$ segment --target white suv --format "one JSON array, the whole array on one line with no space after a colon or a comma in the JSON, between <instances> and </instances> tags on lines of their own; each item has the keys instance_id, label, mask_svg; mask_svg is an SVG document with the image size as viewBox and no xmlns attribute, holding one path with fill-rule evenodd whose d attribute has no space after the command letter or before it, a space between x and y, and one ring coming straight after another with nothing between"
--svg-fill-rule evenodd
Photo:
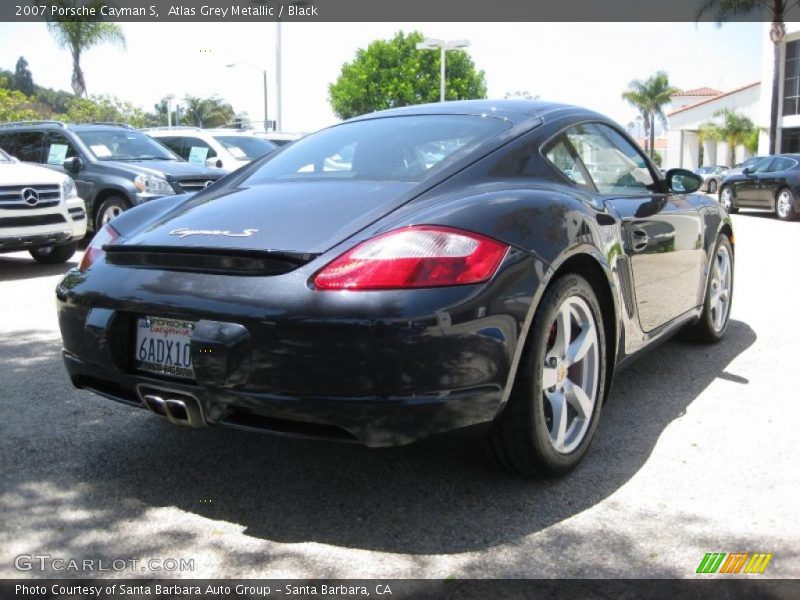
<instances>
[{"instance_id":1,"label":"white suv","mask_svg":"<svg viewBox=\"0 0 800 600\"><path fill-rule=\"evenodd\" d=\"M75 253L78 243L86 233L87 221L84 201L78 196L75 185L70 177L47 168L21 163L0 149L0 253L28 250L36 261L45 264L65 263Z\"/></svg>"},{"instance_id":2,"label":"white suv","mask_svg":"<svg viewBox=\"0 0 800 600\"><path fill-rule=\"evenodd\" d=\"M277 145L250 132L227 129L214 129L208 130L192 127L179 126L152 128L143 130L146 134L162 143L185 160L195 164L219 168L230 172L276 150Z\"/></svg>"}]
</instances>

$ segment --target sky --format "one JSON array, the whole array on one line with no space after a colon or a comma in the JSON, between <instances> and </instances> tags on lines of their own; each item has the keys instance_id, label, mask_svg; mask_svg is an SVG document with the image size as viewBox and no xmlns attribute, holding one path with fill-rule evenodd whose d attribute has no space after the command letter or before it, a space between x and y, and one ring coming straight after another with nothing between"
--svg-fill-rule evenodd
<instances>
[{"instance_id":1,"label":"sky","mask_svg":"<svg viewBox=\"0 0 800 600\"><path fill-rule=\"evenodd\" d=\"M485 70L489 98L501 98L507 93L522 90L546 100L575 104L603 113L625 126L638 114L620 98L631 79L644 79L657 70L666 70L673 85L685 90L705 86L725 91L760 80L763 25L759 23L732 23L719 27L711 23L283 23L282 28L282 130L307 133L337 122L328 102L327 86L337 78L343 64L352 60L357 50L377 38L391 38L395 32L420 30L428 37L471 40L468 51L478 68ZM263 81L261 71L245 65L227 69L226 64L246 62L268 71L269 119L275 119L275 23L121 23L128 44L124 50L106 44L87 51L82 60L89 94L110 94L150 110L166 94L205 96L217 94L254 119L263 120ZM44 23L0 23L0 67L13 70L18 57L25 56L37 84L70 91L71 59L68 51L57 48Z\"/></svg>"}]
</instances>

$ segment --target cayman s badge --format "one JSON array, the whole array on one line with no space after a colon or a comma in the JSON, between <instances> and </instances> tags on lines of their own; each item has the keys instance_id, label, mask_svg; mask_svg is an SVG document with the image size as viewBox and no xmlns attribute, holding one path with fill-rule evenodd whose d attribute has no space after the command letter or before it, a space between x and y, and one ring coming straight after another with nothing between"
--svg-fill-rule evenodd
<instances>
[{"instance_id":1,"label":"cayman s badge","mask_svg":"<svg viewBox=\"0 0 800 600\"><path fill-rule=\"evenodd\" d=\"M259 229L244 229L242 232L236 233L229 230L198 230L187 228L181 228L170 231L170 235L174 235L179 237L182 239L187 237L196 235L205 236L243 237L250 237L259 232Z\"/></svg>"}]
</instances>

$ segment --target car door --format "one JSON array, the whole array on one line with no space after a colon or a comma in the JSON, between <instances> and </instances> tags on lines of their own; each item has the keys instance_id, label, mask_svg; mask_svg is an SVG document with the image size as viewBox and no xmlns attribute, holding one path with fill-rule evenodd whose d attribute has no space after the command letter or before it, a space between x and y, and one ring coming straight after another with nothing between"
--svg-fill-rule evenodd
<instances>
[{"instance_id":1,"label":"car door","mask_svg":"<svg viewBox=\"0 0 800 600\"><path fill-rule=\"evenodd\" d=\"M765 203L765 194L763 188L762 179L764 175L769 172L773 157L766 157L756 161L750 166L746 168L748 172L743 171L738 181L734 182L734 187L737 205L749 207L763 207Z\"/></svg>"},{"instance_id":2,"label":"car door","mask_svg":"<svg viewBox=\"0 0 800 600\"><path fill-rule=\"evenodd\" d=\"M768 165L768 170L758 175L760 187L759 202L760 207L774 210L774 203L778 191L787 184L786 176L790 169L797 165L797 161L791 158L783 156L778 156Z\"/></svg>"},{"instance_id":3,"label":"car door","mask_svg":"<svg viewBox=\"0 0 800 600\"><path fill-rule=\"evenodd\" d=\"M79 157L86 166L87 159L63 133L55 131L49 131L45 137L42 158L42 164L52 169L70 176L75 183L79 196L85 200L91 198L96 182L95 178L84 169L76 173L67 171L64 167L64 161L70 158Z\"/></svg>"},{"instance_id":4,"label":"car door","mask_svg":"<svg viewBox=\"0 0 800 600\"><path fill-rule=\"evenodd\" d=\"M698 305L705 258L703 250L703 233L700 213L684 195L665 191L643 155L622 133L605 123L586 123L566 130L565 136L582 162L597 165L593 172L586 170L602 200L621 217L626 253L630 258L636 303L641 327L646 332L651 331Z\"/></svg>"}]
</instances>

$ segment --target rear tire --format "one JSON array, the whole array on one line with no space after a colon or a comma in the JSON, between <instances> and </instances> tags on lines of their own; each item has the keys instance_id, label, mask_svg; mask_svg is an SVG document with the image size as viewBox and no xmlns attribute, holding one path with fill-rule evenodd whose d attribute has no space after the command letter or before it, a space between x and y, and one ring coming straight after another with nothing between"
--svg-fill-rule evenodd
<instances>
[{"instance_id":1,"label":"rear tire","mask_svg":"<svg viewBox=\"0 0 800 600\"><path fill-rule=\"evenodd\" d=\"M778 219L785 221L791 221L797 219L797 214L794 208L795 200L795 196L791 189L785 187L778 191L775 201L775 213Z\"/></svg>"},{"instance_id":2,"label":"rear tire","mask_svg":"<svg viewBox=\"0 0 800 600\"><path fill-rule=\"evenodd\" d=\"M97 210L94 221L95 231L99 231L107 223L129 208L129 203L123 198L119 196L111 196L102 202Z\"/></svg>"},{"instance_id":3,"label":"rear tire","mask_svg":"<svg viewBox=\"0 0 800 600\"><path fill-rule=\"evenodd\" d=\"M727 330L729 324L734 282L734 266L733 251L728 237L724 234L720 234L716 242L704 299L703 310L699 320L686 328L684 337L690 340L706 343L716 343L720 341Z\"/></svg>"},{"instance_id":4,"label":"rear tire","mask_svg":"<svg viewBox=\"0 0 800 600\"><path fill-rule=\"evenodd\" d=\"M43 264L61 264L67 262L75 253L79 242L74 242L68 244L57 246L47 246L31 249L29 252L36 262Z\"/></svg>"},{"instance_id":5,"label":"rear tire","mask_svg":"<svg viewBox=\"0 0 800 600\"><path fill-rule=\"evenodd\" d=\"M739 210L735 202L735 194L733 190L730 186L724 186L720 189L719 196L719 201L728 214L736 214Z\"/></svg>"},{"instance_id":6,"label":"rear tire","mask_svg":"<svg viewBox=\"0 0 800 600\"><path fill-rule=\"evenodd\" d=\"M587 452L598 423L605 388L606 358L602 312L595 293L586 279L574 274L566 274L554 282L545 293L536 312L511 395L503 411L494 422L484 443L484 454L492 461L512 473L527 477L559 477L573 470Z\"/></svg>"},{"instance_id":7,"label":"rear tire","mask_svg":"<svg viewBox=\"0 0 800 600\"><path fill-rule=\"evenodd\" d=\"M709 181L708 188L708 192L712 194L716 193L718 186L717 181L713 179Z\"/></svg>"}]
</instances>

